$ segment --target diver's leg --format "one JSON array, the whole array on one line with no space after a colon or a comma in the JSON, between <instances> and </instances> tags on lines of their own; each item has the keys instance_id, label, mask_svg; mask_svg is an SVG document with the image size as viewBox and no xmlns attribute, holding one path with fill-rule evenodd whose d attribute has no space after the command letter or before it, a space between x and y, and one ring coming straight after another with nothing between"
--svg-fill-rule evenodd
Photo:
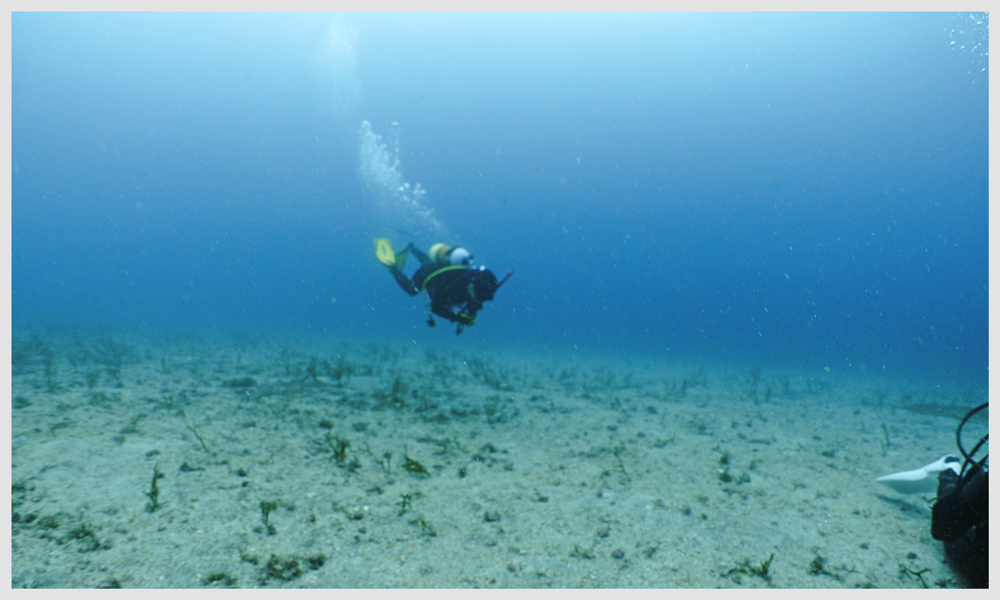
<instances>
[{"instance_id":1,"label":"diver's leg","mask_svg":"<svg viewBox=\"0 0 1000 600\"><path fill-rule=\"evenodd\" d=\"M399 270L390 270L390 272L402 289L412 296L417 295L419 291L413 281Z\"/></svg>"},{"instance_id":2,"label":"diver's leg","mask_svg":"<svg viewBox=\"0 0 1000 600\"><path fill-rule=\"evenodd\" d=\"M413 246L412 241L407 247L420 261L422 266L425 266L431 264L431 261L428 255L420 250Z\"/></svg>"}]
</instances>

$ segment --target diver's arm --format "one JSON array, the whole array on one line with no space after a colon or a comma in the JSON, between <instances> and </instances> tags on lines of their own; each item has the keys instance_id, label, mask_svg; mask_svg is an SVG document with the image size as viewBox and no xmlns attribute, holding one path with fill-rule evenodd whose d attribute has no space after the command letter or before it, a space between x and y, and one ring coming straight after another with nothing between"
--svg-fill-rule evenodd
<instances>
[{"instance_id":1,"label":"diver's arm","mask_svg":"<svg viewBox=\"0 0 1000 600\"><path fill-rule=\"evenodd\" d=\"M463 322L459 315L453 312L451 306L445 303L436 302L432 301L431 306L431 311L435 314L443 318L453 322Z\"/></svg>"},{"instance_id":2,"label":"diver's arm","mask_svg":"<svg viewBox=\"0 0 1000 600\"><path fill-rule=\"evenodd\" d=\"M477 314L484 304L474 301L469 301L459 310L458 317L459 322L467 326L475 323L477 318Z\"/></svg>"},{"instance_id":3,"label":"diver's arm","mask_svg":"<svg viewBox=\"0 0 1000 600\"><path fill-rule=\"evenodd\" d=\"M431 302L431 311L435 314L450 321L466 326L473 325L476 321L476 314L483 305L478 303L468 303L459 309L457 314L448 303Z\"/></svg>"}]
</instances>

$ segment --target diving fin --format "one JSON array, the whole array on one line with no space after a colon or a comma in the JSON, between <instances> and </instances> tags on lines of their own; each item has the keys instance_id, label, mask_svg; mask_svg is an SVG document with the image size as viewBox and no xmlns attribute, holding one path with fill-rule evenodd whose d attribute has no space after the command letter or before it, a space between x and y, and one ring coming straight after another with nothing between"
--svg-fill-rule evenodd
<instances>
[{"instance_id":1,"label":"diving fin","mask_svg":"<svg viewBox=\"0 0 1000 600\"><path fill-rule=\"evenodd\" d=\"M896 491L903 494L932 493L938 488L938 477L941 472L950 469L957 475L960 474L960 460L952 455L944 455L939 459L923 467L909 471L900 472L880 477L874 480L885 484Z\"/></svg>"},{"instance_id":2,"label":"diving fin","mask_svg":"<svg viewBox=\"0 0 1000 600\"><path fill-rule=\"evenodd\" d=\"M378 260L383 264L392 269L397 268L397 258L392 248L391 241L387 238L378 238L373 240L375 248L375 253Z\"/></svg>"}]
</instances>

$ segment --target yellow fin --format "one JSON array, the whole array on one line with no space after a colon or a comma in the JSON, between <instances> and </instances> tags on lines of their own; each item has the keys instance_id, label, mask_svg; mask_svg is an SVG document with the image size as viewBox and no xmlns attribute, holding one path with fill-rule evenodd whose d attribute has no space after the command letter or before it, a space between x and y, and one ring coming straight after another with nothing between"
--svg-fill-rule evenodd
<instances>
[{"instance_id":1,"label":"yellow fin","mask_svg":"<svg viewBox=\"0 0 1000 600\"><path fill-rule=\"evenodd\" d=\"M378 238L373 240L375 248L375 253L378 260L383 264L391 268L396 268L396 257L391 245L391 241L387 238Z\"/></svg>"}]
</instances>

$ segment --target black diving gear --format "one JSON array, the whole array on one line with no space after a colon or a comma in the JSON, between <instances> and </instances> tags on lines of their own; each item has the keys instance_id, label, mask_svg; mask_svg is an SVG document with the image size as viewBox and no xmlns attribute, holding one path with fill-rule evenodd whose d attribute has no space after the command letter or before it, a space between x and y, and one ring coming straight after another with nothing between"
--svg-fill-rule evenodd
<instances>
[{"instance_id":1,"label":"black diving gear","mask_svg":"<svg viewBox=\"0 0 1000 600\"><path fill-rule=\"evenodd\" d=\"M965 459L961 472L957 475L951 468L940 472L937 499L932 509L931 528L932 537L944 542L945 551L952 568L963 576L971 587L987 589L989 576L988 549L988 454L978 461L974 458L976 454L988 440L988 433L980 439L971 452L967 453L962 445L961 436L962 428L973 415L989 406L986 402L968 413L957 428L958 446Z\"/></svg>"},{"instance_id":2,"label":"black diving gear","mask_svg":"<svg viewBox=\"0 0 1000 600\"><path fill-rule=\"evenodd\" d=\"M484 303L493 299L497 290L511 273L502 281L498 281L494 274L484 267L474 267L470 265L468 252L459 248L436 251L439 260L434 260L427 254L414 247L411 243L401 251L400 256L411 252L422 264L412 277L408 277L401 271L402 264L396 263L389 270L400 286L411 296L426 291L430 301L429 312L458 324L456 334L460 334L464 328L476 323L477 315ZM451 253L464 252L457 264L450 264ZM433 316L428 314L428 326L436 326ZM434 245L433 252L444 245Z\"/></svg>"}]
</instances>

